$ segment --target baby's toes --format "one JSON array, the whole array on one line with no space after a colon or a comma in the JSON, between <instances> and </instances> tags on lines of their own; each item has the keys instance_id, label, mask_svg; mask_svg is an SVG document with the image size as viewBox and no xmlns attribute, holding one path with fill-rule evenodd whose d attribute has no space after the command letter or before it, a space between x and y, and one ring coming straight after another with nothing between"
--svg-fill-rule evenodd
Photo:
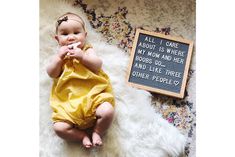
<instances>
[{"instance_id":1,"label":"baby's toes","mask_svg":"<svg viewBox=\"0 0 235 157\"><path fill-rule=\"evenodd\" d=\"M87 148L91 148L92 144L89 138L88 137L84 137L82 142L84 147Z\"/></svg>"},{"instance_id":2,"label":"baby's toes","mask_svg":"<svg viewBox=\"0 0 235 157\"><path fill-rule=\"evenodd\" d=\"M86 148L91 148L92 146L92 144L87 144L83 146Z\"/></svg>"},{"instance_id":3,"label":"baby's toes","mask_svg":"<svg viewBox=\"0 0 235 157\"><path fill-rule=\"evenodd\" d=\"M97 140L99 141L96 142L96 146L102 146L102 141Z\"/></svg>"}]
</instances>

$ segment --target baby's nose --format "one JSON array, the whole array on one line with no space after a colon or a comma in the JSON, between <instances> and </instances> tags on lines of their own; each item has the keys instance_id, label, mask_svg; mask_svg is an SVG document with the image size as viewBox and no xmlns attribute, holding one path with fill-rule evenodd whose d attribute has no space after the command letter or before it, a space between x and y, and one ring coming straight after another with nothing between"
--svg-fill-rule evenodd
<instances>
[{"instance_id":1,"label":"baby's nose","mask_svg":"<svg viewBox=\"0 0 235 157\"><path fill-rule=\"evenodd\" d=\"M67 39L70 41L75 40L74 34L73 36L72 34L67 36L69 37Z\"/></svg>"}]
</instances>

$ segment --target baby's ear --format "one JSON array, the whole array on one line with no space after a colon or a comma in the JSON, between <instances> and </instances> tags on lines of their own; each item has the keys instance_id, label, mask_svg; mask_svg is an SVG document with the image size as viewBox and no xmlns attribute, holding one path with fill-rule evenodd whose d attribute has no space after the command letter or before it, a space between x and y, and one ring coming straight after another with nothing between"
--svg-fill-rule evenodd
<instances>
[{"instance_id":1,"label":"baby's ear","mask_svg":"<svg viewBox=\"0 0 235 157\"><path fill-rule=\"evenodd\" d=\"M58 35L54 35L56 36L54 37L57 41L58 42L59 42Z\"/></svg>"}]
</instances>

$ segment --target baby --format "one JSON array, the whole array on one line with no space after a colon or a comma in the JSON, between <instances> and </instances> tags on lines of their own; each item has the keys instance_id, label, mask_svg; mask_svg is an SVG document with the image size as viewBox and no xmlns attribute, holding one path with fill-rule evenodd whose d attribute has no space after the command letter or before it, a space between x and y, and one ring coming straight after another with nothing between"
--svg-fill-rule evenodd
<instances>
[{"instance_id":1,"label":"baby","mask_svg":"<svg viewBox=\"0 0 235 157\"><path fill-rule=\"evenodd\" d=\"M91 45L86 42L87 33L85 27L85 23L81 17L73 13L68 12L58 18L56 26L56 33L55 37L60 47L57 54L53 58L47 68L47 72L50 77L53 78L54 83L52 87L50 99L50 104L53 110L52 119L54 123L53 128L56 134L63 139L70 141L81 141L85 148L90 148L93 146L102 146L102 137L111 124L113 119L115 102L109 78L101 68L102 66L102 61L96 54ZM90 129L91 133L88 133Z\"/></svg>"}]
</instances>

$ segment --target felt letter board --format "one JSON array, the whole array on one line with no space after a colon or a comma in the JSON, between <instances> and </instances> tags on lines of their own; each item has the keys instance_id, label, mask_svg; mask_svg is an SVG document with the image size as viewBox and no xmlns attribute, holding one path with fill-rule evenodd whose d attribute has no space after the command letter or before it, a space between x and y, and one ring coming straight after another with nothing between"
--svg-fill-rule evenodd
<instances>
[{"instance_id":1,"label":"felt letter board","mask_svg":"<svg viewBox=\"0 0 235 157\"><path fill-rule=\"evenodd\" d=\"M175 97L179 98L183 98L186 84L187 76L191 59L193 44L193 42L188 40L169 36L158 33L137 29L131 53L129 68L128 66L127 82L132 86L153 92Z\"/></svg>"}]
</instances>

